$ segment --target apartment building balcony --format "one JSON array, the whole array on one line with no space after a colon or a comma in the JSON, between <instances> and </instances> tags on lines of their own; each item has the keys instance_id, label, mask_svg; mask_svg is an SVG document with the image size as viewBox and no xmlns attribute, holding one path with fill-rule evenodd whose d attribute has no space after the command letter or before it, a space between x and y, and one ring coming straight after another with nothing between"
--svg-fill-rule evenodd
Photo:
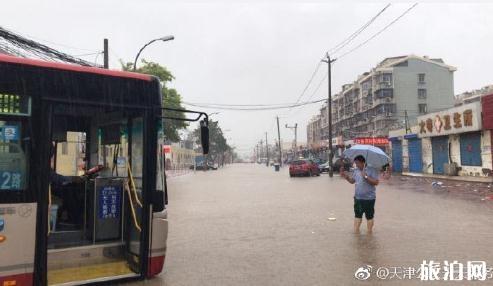
<instances>
[{"instance_id":1,"label":"apartment building balcony","mask_svg":"<svg viewBox=\"0 0 493 286\"><path fill-rule=\"evenodd\" d=\"M382 89L392 89L393 87L393 83L388 81L384 81L376 83L374 89L375 87L375 92Z\"/></svg>"},{"instance_id":2,"label":"apartment building balcony","mask_svg":"<svg viewBox=\"0 0 493 286\"><path fill-rule=\"evenodd\" d=\"M388 111L390 112L380 113L376 114L374 118L375 121L382 120L386 120L397 117L396 116L396 113L392 112Z\"/></svg>"},{"instance_id":3,"label":"apartment building balcony","mask_svg":"<svg viewBox=\"0 0 493 286\"><path fill-rule=\"evenodd\" d=\"M385 97L381 98L375 98L373 101L373 106L377 106L383 104L390 104L394 102L394 101L393 97Z\"/></svg>"},{"instance_id":4,"label":"apartment building balcony","mask_svg":"<svg viewBox=\"0 0 493 286\"><path fill-rule=\"evenodd\" d=\"M374 117L376 116L381 117L389 117L386 115L392 114L392 115L396 113L396 104L394 103L384 103L386 104L377 105L368 111L369 112L369 116Z\"/></svg>"},{"instance_id":5,"label":"apartment building balcony","mask_svg":"<svg viewBox=\"0 0 493 286\"><path fill-rule=\"evenodd\" d=\"M375 89L374 96L376 98L389 97L393 97L393 88L391 87L386 87L384 88L380 88L376 90Z\"/></svg>"},{"instance_id":6,"label":"apartment building balcony","mask_svg":"<svg viewBox=\"0 0 493 286\"><path fill-rule=\"evenodd\" d=\"M372 94L372 88L367 89L363 90L362 91L362 95L363 97L367 97L368 95Z\"/></svg>"}]
</instances>

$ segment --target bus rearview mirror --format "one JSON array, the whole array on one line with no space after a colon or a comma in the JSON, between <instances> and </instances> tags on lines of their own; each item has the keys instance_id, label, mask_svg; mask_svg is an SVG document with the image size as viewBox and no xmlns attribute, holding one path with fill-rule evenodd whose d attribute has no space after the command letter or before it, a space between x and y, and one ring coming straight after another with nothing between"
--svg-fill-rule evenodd
<instances>
[{"instance_id":1,"label":"bus rearview mirror","mask_svg":"<svg viewBox=\"0 0 493 286\"><path fill-rule=\"evenodd\" d=\"M209 152L209 130L208 126L201 125L201 144L204 156L205 154L206 156Z\"/></svg>"}]
</instances>

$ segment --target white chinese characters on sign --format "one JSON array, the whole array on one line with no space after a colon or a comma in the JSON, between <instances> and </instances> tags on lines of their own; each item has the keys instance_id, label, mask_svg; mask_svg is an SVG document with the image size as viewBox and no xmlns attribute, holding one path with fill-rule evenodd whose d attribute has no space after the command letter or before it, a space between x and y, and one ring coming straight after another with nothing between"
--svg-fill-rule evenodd
<instances>
[{"instance_id":1,"label":"white chinese characters on sign","mask_svg":"<svg viewBox=\"0 0 493 286\"><path fill-rule=\"evenodd\" d=\"M384 280L405 280L418 279L422 281L484 281L493 279L493 268L487 266L485 261L469 261L466 263L462 263L456 260L450 262L446 260L442 263L432 260L424 260L419 267L380 267L373 271L373 267L370 265L366 265L358 268L355 273L355 278L359 280L368 280L374 275L377 279Z\"/></svg>"}]
</instances>

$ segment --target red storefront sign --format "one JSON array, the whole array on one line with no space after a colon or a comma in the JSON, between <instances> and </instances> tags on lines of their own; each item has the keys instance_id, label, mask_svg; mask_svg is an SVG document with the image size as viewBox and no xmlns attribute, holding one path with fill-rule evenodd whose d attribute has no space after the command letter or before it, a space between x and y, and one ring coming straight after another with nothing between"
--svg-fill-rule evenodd
<instances>
[{"instance_id":1,"label":"red storefront sign","mask_svg":"<svg viewBox=\"0 0 493 286\"><path fill-rule=\"evenodd\" d=\"M361 137L359 138L355 138L354 141L355 144L368 145L388 145L389 143L388 138L384 137Z\"/></svg>"},{"instance_id":2,"label":"red storefront sign","mask_svg":"<svg viewBox=\"0 0 493 286\"><path fill-rule=\"evenodd\" d=\"M163 145L163 151L165 154L170 153L171 153L171 146L169 145Z\"/></svg>"},{"instance_id":3,"label":"red storefront sign","mask_svg":"<svg viewBox=\"0 0 493 286\"><path fill-rule=\"evenodd\" d=\"M483 129L492 130L493 130L493 94L489 95L487 95L482 97L482 109Z\"/></svg>"}]
</instances>

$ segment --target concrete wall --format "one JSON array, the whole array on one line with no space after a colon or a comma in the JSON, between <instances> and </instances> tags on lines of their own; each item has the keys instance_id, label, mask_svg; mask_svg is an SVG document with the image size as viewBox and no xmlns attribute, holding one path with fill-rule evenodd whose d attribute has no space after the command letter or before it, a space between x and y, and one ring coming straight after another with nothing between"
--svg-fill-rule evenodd
<instances>
[{"instance_id":1,"label":"concrete wall","mask_svg":"<svg viewBox=\"0 0 493 286\"><path fill-rule=\"evenodd\" d=\"M408 140L403 138L405 134L406 136L406 130L404 129L396 129L398 130L393 130L389 131L389 137L397 137L401 140L402 144L402 164L403 172L408 172L409 170L409 159L408 144ZM411 134L417 134L419 130L419 126L414 126L410 127L410 132L407 133ZM390 143L389 147L390 149L389 153L391 156L392 152L392 144Z\"/></svg>"},{"instance_id":2,"label":"concrete wall","mask_svg":"<svg viewBox=\"0 0 493 286\"><path fill-rule=\"evenodd\" d=\"M481 138L482 160L482 166L461 166L460 149L460 134L449 135L450 153L451 160L455 163L462 168L459 172L459 176L488 176L483 173L483 169L493 169L492 163L491 142L491 132L488 130L483 131ZM433 166L432 153L431 138L422 138L423 164L423 173L433 174Z\"/></svg>"},{"instance_id":3,"label":"concrete wall","mask_svg":"<svg viewBox=\"0 0 493 286\"><path fill-rule=\"evenodd\" d=\"M431 138L422 138L422 149L423 169L423 173L433 174L433 170L432 149Z\"/></svg>"},{"instance_id":4,"label":"concrete wall","mask_svg":"<svg viewBox=\"0 0 493 286\"><path fill-rule=\"evenodd\" d=\"M491 144L491 133L489 130L482 132L481 141L481 147L482 151L481 155L482 159L482 166L461 166L460 149L460 134L449 135L449 140L451 147L451 156L452 162L456 162L458 166L462 168L459 172L459 176L485 176L482 170L483 168L492 169Z\"/></svg>"},{"instance_id":5,"label":"concrete wall","mask_svg":"<svg viewBox=\"0 0 493 286\"><path fill-rule=\"evenodd\" d=\"M75 143L80 140L79 135L81 133L73 132L67 132L67 142L63 143L58 143L57 148L57 160L56 169L57 173L67 176L74 176L82 174L82 170L79 170L78 166L81 162L83 155L79 151L80 145L83 143ZM66 145L67 154L63 154L63 149L62 145Z\"/></svg>"},{"instance_id":6,"label":"concrete wall","mask_svg":"<svg viewBox=\"0 0 493 286\"><path fill-rule=\"evenodd\" d=\"M487 168L488 169L493 170L492 153L492 148L491 144L492 140L491 141L492 132L489 130L485 130L484 132L483 130L482 143L482 154L483 168Z\"/></svg>"},{"instance_id":7,"label":"concrete wall","mask_svg":"<svg viewBox=\"0 0 493 286\"><path fill-rule=\"evenodd\" d=\"M171 166L177 168L188 167L194 165L195 161L195 157L199 155L194 150L181 147L178 143L173 143L171 147L171 153L168 153L165 155L166 159L170 159L170 163L173 165Z\"/></svg>"},{"instance_id":8,"label":"concrete wall","mask_svg":"<svg viewBox=\"0 0 493 286\"><path fill-rule=\"evenodd\" d=\"M483 130L481 138L482 162L482 166L462 166L460 156L460 134L454 134L449 136L450 150L451 161L456 163L463 170L459 171L459 176L487 176L483 173L483 169L489 169L493 171L491 138L492 132L489 130ZM422 149L423 173L429 174L433 174L433 166L431 137L426 138L422 138ZM405 134L405 129L391 130L388 137L398 137L402 142L403 152L402 156L403 166L403 172L408 172L409 168L408 140L402 139ZM411 128L411 133L418 134L419 129L416 125Z\"/></svg>"},{"instance_id":9,"label":"concrete wall","mask_svg":"<svg viewBox=\"0 0 493 286\"><path fill-rule=\"evenodd\" d=\"M397 105L397 113L402 116L407 109L409 118L412 124L415 123L415 118L419 114L418 103L427 103L428 112L449 108L454 106L454 88L453 73L446 68L435 64L415 59L408 59L408 66L400 66L394 67L393 75L394 85L394 100ZM423 100L418 99L418 88L425 88L427 91L427 98ZM418 73L425 73L425 85L418 84Z\"/></svg>"},{"instance_id":10,"label":"concrete wall","mask_svg":"<svg viewBox=\"0 0 493 286\"><path fill-rule=\"evenodd\" d=\"M404 139L402 141L402 168L403 172L408 172L409 170L409 159L408 144L408 140Z\"/></svg>"}]
</instances>

